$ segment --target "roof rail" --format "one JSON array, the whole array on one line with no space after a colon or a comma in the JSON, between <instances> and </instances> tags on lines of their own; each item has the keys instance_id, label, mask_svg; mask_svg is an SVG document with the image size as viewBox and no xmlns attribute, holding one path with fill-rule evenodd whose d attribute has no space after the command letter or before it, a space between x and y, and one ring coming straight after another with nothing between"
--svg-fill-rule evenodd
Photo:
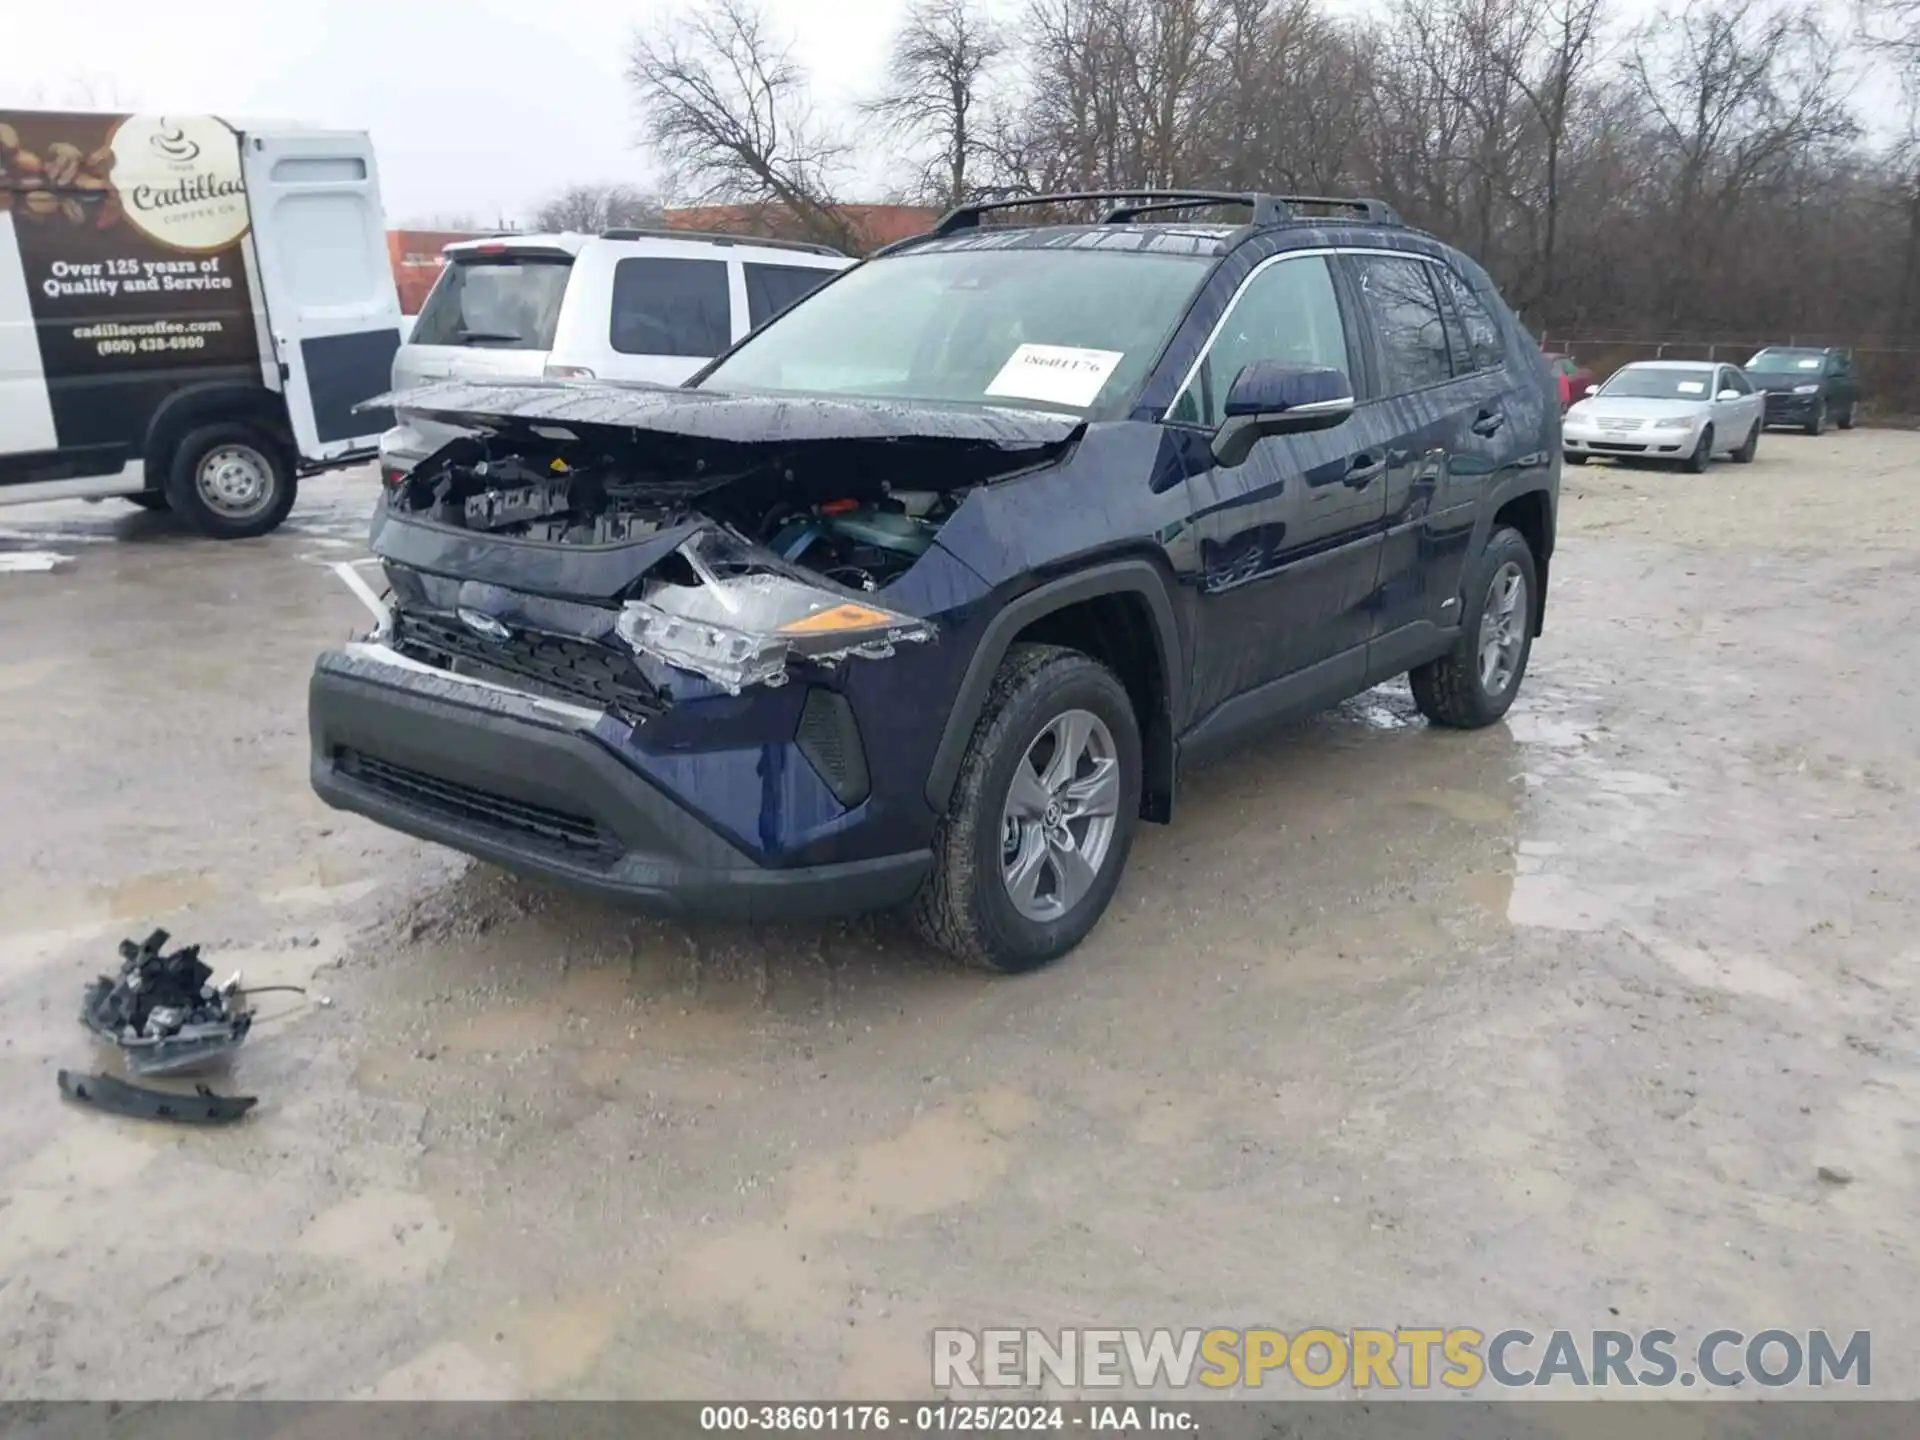
<instances>
[{"instance_id":1,"label":"roof rail","mask_svg":"<svg viewBox=\"0 0 1920 1440\"><path fill-rule=\"evenodd\" d=\"M1392 207L1378 199L1199 190L1136 188L1052 193L984 200L956 207L943 216L931 233L939 237L978 227L987 212L1021 207L1100 200L1122 201L1102 216L1102 223L1125 223L1145 213L1204 208L1222 205L1241 205L1252 209L1252 223L1257 226L1280 223L1293 218L1293 205L1351 210L1365 223L1399 225L1401 221Z\"/></svg>"},{"instance_id":2,"label":"roof rail","mask_svg":"<svg viewBox=\"0 0 1920 1440\"><path fill-rule=\"evenodd\" d=\"M941 218L931 233L939 237L978 227L981 217L988 212L1019 207L1103 200L1121 201L1136 200L1168 208L1189 208L1218 204L1240 204L1253 208L1255 223L1275 223L1288 217L1284 206L1276 204L1272 197L1237 192L1135 188L1050 193L974 202L954 208Z\"/></svg>"},{"instance_id":3,"label":"roof rail","mask_svg":"<svg viewBox=\"0 0 1920 1440\"><path fill-rule=\"evenodd\" d=\"M615 240L669 239L706 241L724 245L750 245L765 248L790 250L839 258L849 258L841 251L818 243L764 237L731 232L704 231L671 227L647 228L617 227L599 231L599 238Z\"/></svg>"}]
</instances>

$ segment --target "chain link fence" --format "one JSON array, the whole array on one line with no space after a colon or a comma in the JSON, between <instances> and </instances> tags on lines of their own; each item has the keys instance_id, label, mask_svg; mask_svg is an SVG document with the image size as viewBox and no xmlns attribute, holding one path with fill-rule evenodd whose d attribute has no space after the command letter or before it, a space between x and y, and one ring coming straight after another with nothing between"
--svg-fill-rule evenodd
<instances>
[{"instance_id":1,"label":"chain link fence","mask_svg":"<svg viewBox=\"0 0 1920 1440\"><path fill-rule=\"evenodd\" d=\"M1920 345L1881 340L1861 341L1840 336L1815 334L1777 336L1762 340L1742 339L1648 338L1592 331L1581 335L1547 333L1540 337L1543 351L1568 354L1602 380L1632 361L1659 359L1719 361L1740 365L1768 344L1844 348L1852 355L1862 386L1862 419L1875 424L1920 424Z\"/></svg>"}]
</instances>

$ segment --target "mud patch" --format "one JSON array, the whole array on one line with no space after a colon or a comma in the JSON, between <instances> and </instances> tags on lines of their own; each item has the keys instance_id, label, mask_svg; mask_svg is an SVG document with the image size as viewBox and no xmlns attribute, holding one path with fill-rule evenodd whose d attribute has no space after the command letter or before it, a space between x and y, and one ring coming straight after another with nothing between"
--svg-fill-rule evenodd
<instances>
[{"instance_id":1,"label":"mud patch","mask_svg":"<svg viewBox=\"0 0 1920 1440\"><path fill-rule=\"evenodd\" d=\"M365 1191L317 1215L299 1237L297 1247L303 1254L347 1264L372 1283L387 1284L421 1280L445 1262L453 1243L453 1232L442 1224L426 1196L408 1191Z\"/></svg>"}]
</instances>

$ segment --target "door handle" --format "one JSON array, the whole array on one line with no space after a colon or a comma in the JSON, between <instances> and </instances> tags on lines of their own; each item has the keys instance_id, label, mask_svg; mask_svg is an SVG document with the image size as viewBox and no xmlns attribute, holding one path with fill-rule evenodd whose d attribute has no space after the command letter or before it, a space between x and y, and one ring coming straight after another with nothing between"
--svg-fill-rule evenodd
<instances>
[{"instance_id":1,"label":"door handle","mask_svg":"<svg viewBox=\"0 0 1920 1440\"><path fill-rule=\"evenodd\" d=\"M1472 423L1470 428L1474 434L1484 437L1491 437L1504 425L1506 416L1500 410L1482 410Z\"/></svg>"},{"instance_id":2,"label":"door handle","mask_svg":"<svg viewBox=\"0 0 1920 1440\"><path fill-rule=\"evenodd\" d=\"M1386 470L1386 461L1372 452L1364 452L1352 458L1342 483L1350 488L1363 489Z\"/></svg>"}]
</instances>

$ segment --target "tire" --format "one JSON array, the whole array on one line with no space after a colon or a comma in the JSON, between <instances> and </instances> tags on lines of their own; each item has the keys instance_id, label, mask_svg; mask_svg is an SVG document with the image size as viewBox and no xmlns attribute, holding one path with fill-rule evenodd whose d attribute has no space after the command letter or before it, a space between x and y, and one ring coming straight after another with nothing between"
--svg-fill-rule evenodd
<instances>
[{"instance_id":1,"label":"tire","mask_svg":"<svg viewBox=\"0 0 1920 1440\"><path fill-rule=\"evenodd\" d=\"M1694 450L1682 463L1685 470L1695 474L1705 473L1709 467L1714 441L1714 430L1712 424L1704 427Z\"/></svg>"},{"instance_id":2,"label":"tire","mask_svg":"<svg viewBox=\"0 0 1920 1440\"><path fill-rule=\"evenodd\" d=\"M1821 396L1816 401L1813 418L1806 422L1805 431L1808 435L1818 437L1825 433L1828 417L1825 397Z\"/></svg>"},{"instance_id":3,"label":"tire","mask_svg":"<svg viewBox=\"0 0 1920 1440\"><path fill-rule=\"evenodd\" d=\"M913 902L913 924L930 943L971 965L1004 975L1033 970L1064 954L1083 940L1104 913L1117 887L1138 821L1142 781L1142 754L1138 725L1128 693L1110 670L1084 654L1052 645L1018 644L1011 648L996 675L959 771L951 804L935 832L933 869ZM1099 820L1111 820L1091 876L1075 880L1058 864L1065 851L1051 842L1044 817L1058 814L1044 778L1056 758L1061 737L1078 729L1087 735L1087 748L1076 753L1076 773L1095 774L1103 745L1110 761L1112 815L1089 815L1084 833L1075 831L1071 815L1060 824L1077 848L1094 846ZM1048 811L1026 820L1010 813L1020 769L1039 784L1028 793L1048 803ZM1014 897L1014 863L1029 853L1025 907ZM1077 716L1095 719L1104 738Z\"/></svg>"},{"instance_id":4,"label":"tire","mask_svg":"<svg viewBox=\"0 0 1920 1440\"><path fill-rule=\"evenodd\" d=\"M1566 463L1575 466L1583 466L1587 464L1589 458L1587 454L1583 453L1564 453L1563 457Z\"/></svg>"},{"instance_id":5,"label":"tire","mask_svg":"<svg viewBox=\"0 0 1920 1440\"><path fill-rule=\"evenodd\" d=\"M1762 422L1756 422L1742 445L1731 453L1732 461L1741 464L1750 464L1755 459L1760 432L1763 427Z\"/></svg>"},{"instance_id":6,"label":"tire","mask_svg":"<svg viewBox=\"0 0 1920 1440\"><path fill-rule=\"evenodd\" d=\"M196 530L216 540L261 536L280 526L293 506L296 488L291 465L283 447L269 435L250 424L228 422L193 429L179 442L167 478L166 495L172 509Z\"/></svg>"},{"instance_id":7,"label":"tire","mask_svg":"<svg viewBox=\"0 0 1920 1440\"><path fill-rule=\"evenodd\" d=\"M1836 428L1845 431L1855 428L1856 418L1857 402L1850 402L1836 420Z\"/></svg>"},{"instance_id":8,"label":"tire","mask_svg":"<svg viewBox=\"0 0 1920 1440\"><path fill-rule=\"evenodd\" d=\"M1415 705L1432 724L1449 728L1474 729L1493 724L1506 714L1519 690L1530 654L1537 580L1535 558L1523 535L1508 526L1497 529L1471 570L1462 592L1466 618L1459 637L1448 654L1408 672ZM1491 623L1515 626L1502 650L1507 672L1503 679L1496 669L1491 686L1483 669L1481 649L1483 634ZM1503 593L1514 575L1521 581L1522 590L1503 606L1504 594L1496 596L1496 582Z\"/></svg>"},{"instance_id":9,"label":"tire","mask_svg":"<svg viewBox=\"0 0 1920 1440\"><path fill-rule=\"evenodd\" d=\"M133 505L150 512L168 512L172 508L166 493L159 491L150 491L122 497Z\"/></svg>"}]
</instances>

